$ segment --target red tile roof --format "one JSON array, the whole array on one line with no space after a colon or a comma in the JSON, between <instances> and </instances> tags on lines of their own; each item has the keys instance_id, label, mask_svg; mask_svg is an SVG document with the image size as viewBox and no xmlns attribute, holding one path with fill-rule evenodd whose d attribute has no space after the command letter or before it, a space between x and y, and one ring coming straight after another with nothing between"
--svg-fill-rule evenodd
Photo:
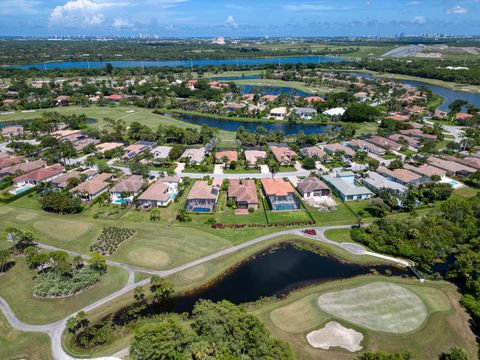
<instances>
[{"instance_id":1,"label":"red tile roof","mask_svg":"<svg viewBox=\"0 0 480 360\"><path fill-rule=\"evenodd\" d=\"M270 196L274 195L275 196L286 196L290 193L294 192L292 185L288 182L282 179L273 179L265 178L260 180L266 195Z\"/></svg>"}]
</instances>

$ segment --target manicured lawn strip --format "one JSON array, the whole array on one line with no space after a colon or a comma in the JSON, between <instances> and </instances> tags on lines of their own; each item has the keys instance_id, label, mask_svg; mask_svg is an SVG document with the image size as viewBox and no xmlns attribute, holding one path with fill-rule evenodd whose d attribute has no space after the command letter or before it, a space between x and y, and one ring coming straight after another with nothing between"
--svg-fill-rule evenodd
<instances>
[{"instance_id":1,"label":"manicured lawn strip","mask_svg":"<svg viewBox=\"0 0 480 360\"><path fill-rule=\"evenodd\" d=\"M233 253L169 276L168 279L174 284L176 293L188 292L212 282L227 271L254 255L274 245L284 242L297 242L300 246L304 244L318 249L323 253L333 255L345 260L367 265L370 264L385 264L385 262L377 258L352 255L334 247L300 237L287 235L289 236L279 236L243 249ZM133 301L133 291L114 299L114 303L105 304L89 313L88 317L90 321L95 321L129 304ZM106 347L98 350L93 354L97 355L108 355L120 350L128 344L133 335L129 329L125 329L122 339L117 339Z\"/></svg>"},{"instance_id":2,"label":"manicured lawn strip","mask_svg":"<svg viewBox=\"0 0 480 360\"><path fill-rule=\"evenodd\" d=\"M18 318L22 321L33 324L40 324L52 322L63 318L97 300L101 299L119 289L126 284L128 276L127 272L120 268L110 266L108 271L96 285L75 296L59 299L43 299L35 298L32 293L34 273L28 269L23 258L15 257L15 266L2 276L2 280L0 283L0 295L7 301Z\"/></svg>"},{"instance_id":3,"label":"manicured lawn strip","mask_svg":"<svg viewBox=\"0 0 480 360\"><path fill-rule=\"evenodd\" d=\"M229 169L231 168L225 169L224 168L223 173L228 174L241 174L260 173L261 171L260 169L254 168L248 168L238 167L235 169Z\"/></svg>"},{"instance_id":4,"label":"manicured lawn strip","mask_svg":"<svg viewBox=\"0 0 480 360\"><path fill-rule=\"evenodd\" d=\"M25 195L10 203L10 205L21 208L36 210L41 210L42 208L40 203L38 194L36 192L32 192Z\"/></svg>"},{"instance_id":5,"label":"manicured lawn strip","mask_svg":"<svg viewBox=\"0 0 480 360\"><path fill-rule=\"evenodd\" d=\"M351 239L350 232L351 234L351 229L347 228L348 229L332 229L325 231L324 235L330 240L338 242L353 242Z\"/></svg>"},{"instance_id":6,"label":"manicured lawn strip","mask_svg":"<svg viewBox=\"0 0 480 360\"><path fill-rule=\"evenodd\" d=\"M305 221L310 221L310 218L305 210L301 210L291 211L272 211L268 210L268 218L271 223L282 223L286 222Z\"/></svg>"},{"instance_id":7,"label":"manicured lawn strip","mask_svg":"<svg viewBox=\"0 0 480 360\"><path fill-rule=\"evenodd\" d=\"M0 311L0 345L1 353L0 355L2 359L18 359L41 360L49 360L53 359L51 355L50 339L47 334L16 331L10 326L3 314Z\"/></svg>"},{"instance_id":8,"label":"manicured lawn strip","mask_svg":"<svg viewBox=\"0 0 480 360\"><path fill-rule=\"evenodd\" d=\"M261 303L252 306L253 312L262 318L274 337L290 342L301 359L345 359L345 352L336 348L326 351L314 348L308 345L304 336L310 331L321 328L327 321L334 320L349 328L362 332L366 336L362 344L365 350L372 351L381 349L385 351L395 352L401 349L411 349L419 359L436 359L441 352L446 351L455 346L463 346L472 356L476 350L475 338L468 326L467 316L458 303L459 295L453 285L444 281L429 282L423 285L419 284L416 280L367 275L365 276L319 284L291 294L286 298L279 301L274 300ZM321 293L364 285L373 281L385 281L404 286L413 291L422 298L428 309L432 312L427 322L420 329L409 334L395 335L371 331L336 318L321 311L316 304L316 300ZM288 332L278 327L272 320L272 311L282 308L289 311L294 311L303 318L296 319L294 314L290 314L295 321L284 326L299 324L303 327L312 326L307 330L292 328L292 332ZM438 290L444 294L444 299L448 299L450 310L445 305L445 301L437 300L432 294L438 294ZM301 306L293 306L296 302L300 302Z\"/></svg>"}]
</instances>

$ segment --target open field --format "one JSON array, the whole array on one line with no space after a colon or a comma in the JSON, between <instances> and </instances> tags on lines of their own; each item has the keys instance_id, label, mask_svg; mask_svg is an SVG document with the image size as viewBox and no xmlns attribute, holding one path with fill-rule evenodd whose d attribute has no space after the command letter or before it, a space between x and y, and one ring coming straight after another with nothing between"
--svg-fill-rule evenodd
<instances>
[{"instance_id":1,"label":"open field","mask_svg":"<svg viewBox=\"0 0 480 360\"><path fill-rule=\"evenodd\" d=\"M126 271L120 268L110 267L106 275L94 286L77 295L65 298L57 299L42 299L34 297L32 293L34 272L28 269L24 259L17 257L15 259L16 265L6 273L2 275L0 285L0 295L7 301L18 318L22 321L33 324L42 324L62 319L69 315L93 302L102 298L118 290L126 284L128 275Z\"/></svg>"},{"instance_id":2,"label":"open field","mask_svg":"<svg viewBox=\"0 0 480 360\"><path fill-rule=\"evenodd\" d=\"M364 339L361 344L366 351L382 350L394 352L400 349L411 349L419 359L437 359L439 353L446 351L455 346L462 346L472 355L476 353L477 347L474 335L468 326L468 317L458 303L459 295L453 285L446 282L429 282L423 285L412 279L392 278L373 276L365 276L321 284L293 293L284 299L277 301L255 305L253 312L260 316L275 337L290 342L301 359L352 359L352 355L344 350L334 348L329 350L315 349L309 345L305 335L314 330L318 330L330 321L336 321L347 328L356 330L364 335ZM423 323L417 325L417 329L405 334L391 334L380 331L375 331L329 314L321 309L318 305L319 296L357 289L366 286L375 288L379 282L388 284L404 289L412 299L417 297L422 306L426 309L427 317ZM357 310L367 310L375 312L385 310L368 303L360 309L359 305L355 303ZM384 299L384 295L391 296L387 293L379 293L372 299ZM390 307L389 312L395 310Z\"/></svg>"},{"instance_id":3,"label":"open field","mask_svg":"<svg viewBox=\"0 0 480 360\"><path fill-rule=\"evenodd\" d=\"M38 360L51 360L50 341L49 337L46 334L22 332L15 330L10 326L2 313L0 313L0 347L1 351L0 355L2 359L15 359Z\"/></svg>"}]
</instances>

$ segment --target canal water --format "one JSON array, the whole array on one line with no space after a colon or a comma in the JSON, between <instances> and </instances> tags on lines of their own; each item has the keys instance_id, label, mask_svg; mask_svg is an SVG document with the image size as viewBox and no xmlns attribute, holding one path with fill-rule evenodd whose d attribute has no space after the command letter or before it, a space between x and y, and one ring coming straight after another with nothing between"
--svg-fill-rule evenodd
<instances>
[{"instance_id":1,"label":"canal water","mask_svg":"<svg viewBox=\"0 0 480 360\"><path fill-rule=\"evenodd\" d=\"M55 69L86 68L99 68L104 67L108 64L112 64L113 67L125 68L132 67L171 67L212 66L234 65L243 66L250 66L272 64L284 65L287 64L309 64L333 62L353 61L350 59L328 56L296 56L294 57L276 57L254 58L228 59L214 59L184 60L128 60L120 61L116 60L110 61L74 61L52 62L18 65L12 65L7 67L22 69L28 69L33 68L50 70Z\"/></svg>"},{"instance_id":2,"label":"canal water","mask_svg":"<svg viewBox=\"0 0 480 360\"><path fill-rule=\"evenodd\" d=\"M418 87L425 87L431 89L435 93L441 96L444 100L443 104L438 107L444 111L449 111L448 106L451 102L458 99L462 99L465 100L479 108L480 108L480 94L449 89L447 88L429 84L424 82L418 81L410 80L390 79L396 82ZM388 80L388 78L379 78L374 76L370 74L358 72L350 72L349 75L354 76L360 77L368 79L383 79Z\"/></svg>"},{"instance_id":3,"label":"canal water","mask_svg":"<svg viewBox=\"0 0 480 360\"><path fill-rule=\"evenodd\" d=\"M261 126L265 128L269 131L274 130L282 131L286 135L298 134L302 130L306 135L318 133L323 133L335 130L336 127L331 125L306 123L302 124L289 124L285 121L269 122L261 122L233 120L226 120L208 116L185 114L179 114L174 116L182 121L197 125L205 125L227 131L236 131L242 126L248 130L252 131L256 131L257 127Z\"/></svg>"}]
</instances>

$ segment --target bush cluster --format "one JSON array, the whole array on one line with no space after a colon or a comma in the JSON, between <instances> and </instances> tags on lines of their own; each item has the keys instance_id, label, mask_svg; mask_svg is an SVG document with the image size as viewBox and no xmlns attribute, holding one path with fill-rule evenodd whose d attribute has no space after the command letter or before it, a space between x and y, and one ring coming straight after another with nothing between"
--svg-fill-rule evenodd
<instances>
[{"instance_id":1,"label":"bush cluster","mask_svg":"<svg viewBox=\"0 0 480 360\"><path fill-rule=\"evenodd\" d=\"M308 221L302 221L282 222L266 224L230 224L216 223L211 225L211 228L216 229L234 228L234 229L250 227L249 228L259 228L282 227L294 226L307 225L314 225L316 221L310 220Z\"/></svg>"},{"instance_id":2,"label":"bush cluster","mask_svg":"<svg viewBox=\"0 0 480 360\"><path fill-rule=\"evenodd\" d=\"M308 235L315 236L317 235L317 231L314 229L305 229L304 231L303 229L303 233L304 233Z\"/></svg>"},{"instance_id":3,"label":"bush cluster","mask_svg":"<svg viewBox=\"0 0 480 360\"><path fill-rule=\"evenodd\" d=\"M86 266L72 272L71 276L63 276L57 272L49 271L42 272L35 276L34 283L33 294L38 297L46 298L51 297L58 297L74 295L95 284L101 277L102 273L89 266Z\"/></svg>"},{"instance_id":4,"label":"bush cluster","mask_svg":"<svg viewBox=\"0 0 480 360\"><path fill-rule=\"evenodd\" d=\"M112 226L112 227L104 227L102 233L96 241L90 248L91 251L95 251L107 256L113 254L118 248L121 243L129 238L135 234L135 230L130 228L123 228Z\"/></svg>"}]
</instances>

